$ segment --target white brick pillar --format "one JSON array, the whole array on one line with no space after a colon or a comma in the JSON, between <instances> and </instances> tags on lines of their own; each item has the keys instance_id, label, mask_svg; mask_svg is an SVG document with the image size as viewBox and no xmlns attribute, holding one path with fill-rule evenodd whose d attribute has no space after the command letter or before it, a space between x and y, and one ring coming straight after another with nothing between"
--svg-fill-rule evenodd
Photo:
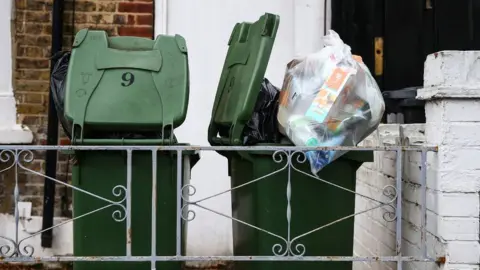
<instances>
[{"instance_id":1,"label":"white brick pillar","mask_svg":"<svg viewBox=\"0 0 480 270\"><path fill-rule=\"evenodd\" d=\"M13 5L14 1L10 0L5 0L1 9L0 10L0 90L0 144L17 144L30 143L33 138L31 132L26 128L16 123L16 102L13 94L12 79L12 62L12 23Z\"/></svg>"},{"instance_id":2,"label":"white brick pillar","mask_svg":"<svg viewBox=\"0 0 480 270\"><path fill-rule=\"evenodd\" d=\"M433 155L429 156L429 166L437 179L428 187L433 195L429 200L428 207L436 217L437 226L433 234L446 243L446 263L444 269L479 269L480 259L480 226L479 222L480 206L480 51L443 51L428 56L425 64L424 89L419 90L417 98L426 100L426 140L429 144L438 145L438 153Z\"/></svg>"}]
</instances>

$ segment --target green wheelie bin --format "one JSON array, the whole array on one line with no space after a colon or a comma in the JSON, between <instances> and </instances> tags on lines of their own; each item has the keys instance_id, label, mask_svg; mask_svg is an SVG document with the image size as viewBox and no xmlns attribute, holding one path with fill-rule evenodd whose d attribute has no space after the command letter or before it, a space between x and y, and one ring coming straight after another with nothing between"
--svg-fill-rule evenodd
<instances>
[{"instance_id":1,"label":"green wheelie bin","mask_svg":"<svg viewBox=\"0 0 480 270\"><path fill-rule=\"evenodd\" d=\"M189 91L187 50L185 40L180 36L158 36L155 40L131 37L108 37L104 31L81 30L76 35L70 60L66 84L65 117L72 125L72 144L95 146L113 145L148 146L179 145L172 131L184 122L187 110ZM80 189L73 192L73 213L75 220L73 230L75 256L127 256L127 235L131 236L131 256L150 256L152 240L152 187L156 189L156 256L176 256L177 238L177 179L181 179L181 186L189 183L191 167L199 160L199 155L191 151L182 151L182 171L177 176L177 151L131 150L131 167L128 166L128 150L103 150L75 151L72 173L73 185ZM90 270L151 269L151 262L74 262L74 270ZM126 215L126 200L127 172L131 170L131 228L127 230ZM182 266L180 262L156 262L156 269L180 270ZM156 187L152 184L153 166L156 166ZM183 225L182 237L186 229ZM182 253L185 246L182 241Z\"/></svg>"},{"instance_id":2,"label":"green wheelie bin","mask_svg":"<svg viewBox=\"0 0 480 270\"><path fill-rule=\"evenodd\" d=\"M228 161L232 188L259 178L256 182L232 190L232 213L234 218L255 226L259 229L234 221L233 230L234 256L353 256L354 222L351 218L304 236L303 235L319 227L353 214L355 207L355 194L325 183L321 179L350 190L355 191L356 171L363 162L373 161L373 152L349 152L320 171L318 178L311 175L309 164L301 153L276 152L272 151L254 151L220 152ZM243 141L242 133L254 110L279 25L279 17L272 14L266 14L254 23L239 23L234 27L229 43L229 48L217 91L208 132L210 144L215 146L222 145L241 146ZM256 261L256 262L235 262L235 269L239 270L318 269L352 269L352 262L302 262ZM291 142L285 138L279 146L292 146ZM287 196L291 201L290 209L287 211ZM286 213L290 212L290 225Z\"/></svg>"}]
</instances>

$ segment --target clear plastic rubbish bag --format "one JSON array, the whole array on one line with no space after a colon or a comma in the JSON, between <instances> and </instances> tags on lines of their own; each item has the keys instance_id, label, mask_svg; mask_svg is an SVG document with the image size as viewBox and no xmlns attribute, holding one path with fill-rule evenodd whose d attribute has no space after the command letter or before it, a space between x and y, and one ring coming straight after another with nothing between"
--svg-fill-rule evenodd
<instances>
[{"instance_id":1,"label":"clear plastic rubbish bag","mask_svg":"<svg viewBox=\"0 0 480 270\"><path fill-rule=\"evenodd\" d=\"M381 121L385 108L384 101L377 83L359 56L352 55L350 47L344 43L336 32L330 30L328 34L323 37L324 43L323 49L302 59L295 59L288 64L280 97L279 106L277 117L280 132L284 134L297 146L355 146L375 130ZM345 153L344 151L310 151L306 153L311 166L312 173L316 174L325 166Z\"/></svg>"}]
</instances>

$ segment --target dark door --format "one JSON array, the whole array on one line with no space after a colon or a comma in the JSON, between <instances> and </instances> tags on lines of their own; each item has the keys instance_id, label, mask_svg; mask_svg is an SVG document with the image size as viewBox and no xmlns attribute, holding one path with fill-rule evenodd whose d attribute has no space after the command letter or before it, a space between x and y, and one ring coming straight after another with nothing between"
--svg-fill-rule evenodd
<instances>
[{"instance_id":1,"label":"dark door","mask_svg":"<svg viewBox=\"0 0 480 270\"><path fill-rule=\"evenodd\" d=\"M480 0L332 0L332 27L352 48L353 53L361 55L367 65L375 76L382 90L394 90L423 85L423 66L427 55L439 50L480 50Z\"/></svg>"}]
</instances>

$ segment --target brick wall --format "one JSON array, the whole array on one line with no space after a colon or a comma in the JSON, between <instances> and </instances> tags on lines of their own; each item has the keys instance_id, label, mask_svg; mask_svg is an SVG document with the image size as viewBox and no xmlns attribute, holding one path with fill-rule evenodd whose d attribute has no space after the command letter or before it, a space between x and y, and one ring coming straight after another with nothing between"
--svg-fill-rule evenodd
<instances>
[{"instance_id":1,"label":"brick wall","mask_svg":"<svg viewBox=\"0 0 480 270\"><path fill-rule=\"evenodd\" d=\"M480 247L480 204L479 196L480 184L477 146L479 142L475 125L480 119L477 112L478 103L459 99L457 102L437 102L426 105L427 125L403 125L403 138L399 131L400 125L381 125L377 131L362 143L369 146L396 145L399 138L408 139L410 145L439 145L439 153L430 152L427 156L427 217L426 222L428 255L434 259L445 255L447 264L442 267L434 263L404 262L404 269L420 270L449 269L479 269ZM402 204L402 253L407 256L421 256L421 215L420 184L421 174L420 153L406 152L403 159L402 178L403 199ZM356 256L395 256L396 240L395 223L385 221L382 217L385 210L379 209L355 217L355 241L354 252ZM396 163L396 154L387 152L376 152L374 162L365 164L357 171L357 192L378 199L383 187L387 185L395 185ZM396 269L395 263L367 263L357 262L353 264L355 270L376 269ZM357 196L355 213L374 207L378 204L367 199ZM457 112L445 112L449 109L457 109ZM449 123L439 124L449 118Z\"/></svg>"},{"instance_id":2,"label":"brick wall","mask_svg":"<svg viewBox=\"0 0 480 270\"><path fill-rule=\"evenodd\" d=\"M406 256L421 256L421 195L420 191L421 167L421 156L420 152L405 151L403 156L402 183L402 253ZM354 252L356 256L396 256L396 222L388 222L383 219L384 213L390 208L380 208L355 217L355 241ZM388 185L396 186L396 152L383 152L377 151L373 162L364 164L357 172L357 192L382 201L390 200L381 194L384 187ZM361 143L366 146L388 146L397 145L405 141L414 146L426 145L425 128L424 124L412 125L389 124L380 126L377 131ZM430 163L427 172L427 248L429 256L436 258L445 254L443 248L443 240L438 235L438 207L435 202L436 192L434 171ZM362 263L363 262L354 263L354 270L377 269L396 269L396 262ZM375 207L378 203L357 195L355 212L360 212ZM433 263L404 263L404 269L418 269L429 270L438 269L437 265ZM434 153L430 152L427 160L431 163ZM401 127L404 132L399 132Z\"/></svg>"},{"instance_id":3,"label":"brick wall","mask_svg":"<svg viewBox=\"0 0 480 270\"><path fill-rule=\"evenodd\" d=\"M14 91L17 102L17 107L19 122L26 125L34 132L34 144L44 144L46 140L50 63L49 59L50 55L52 24L52 0L15 0L14 25L13 38L14 46ZM94 0L90 1L80 0L65 0L64 25L64 50L69 49L75 33L79 30L85 28L106 30L110 36L123 35L137 36L151 38L153 34L153 0ZM22 201L31 201L33 205L33 215L40 215L43 201L43 177L22 172L20 178ZM68 181L69 169L68 156L59 155L58 170L58 180ZM57 185L56 215L69 215L60 209L62 199L65 204L69 204L69 193L62 187ZM35 159L28 167L43 174L45 165L43 152L35 152ZM61 127L59 144L68 144L69 140L64 136ZM0 197L8 197L14 191L6 187Z\"/></svg>"},{"instance_id":4,"label":"brick wall","mask_svg":"<svg viewBox=\"0 0 480 270\"><path fill-rule=\"evenodd\" d=\"M478 135L480 130L480 115L478 111L480 100L480 83L478 59L480 58L480 51L442 51L428 56L425 64L424 89L419 91L419 98L426 100L426 137L429 142L438 146L438 153L434 161L436 173L435 186L437 193L435 204L438 215L438 233L446 243L448 269L480 269L480 164L479 160L480 152L480 140Z\"/></svg>"}]
</instances>

